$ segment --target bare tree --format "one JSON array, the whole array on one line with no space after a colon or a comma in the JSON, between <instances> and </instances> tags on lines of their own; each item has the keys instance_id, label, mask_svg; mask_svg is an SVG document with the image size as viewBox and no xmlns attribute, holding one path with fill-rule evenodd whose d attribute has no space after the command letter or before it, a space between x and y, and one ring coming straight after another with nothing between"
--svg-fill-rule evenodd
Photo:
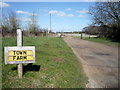
<instances>
[{"instance_id":1,"label":"bare tree","mask_svg":"<svg viewBox=\"0 0 120 90\"><path fill-rule=\"evenodd\" d=\"M96 2L96 6L91 9L93 10L90 10L90 14L93 16L94 24L105 24L103 25L114 24L112 23L117 24L119 22L120 18L118 12L118 2Z\"/></svg>"},{"instance_id":2,"label":"bare tree","mask_svg":"<svg viewBox=\"0 0 120 90\"><path fill-rule=\"evenodd\" d=\"M33 14L31 14L30 18L30 22L28 24L28 28L30 32L31 33L35 33L36 35L39 30L39 27L37 21L37 16L34 12Z\"/></svg>"},{"instance_id":3,"label":"bare tree","mask_svg":"<svg viewBox=\"0 0 120 90\"><path fill-rule=\"evenodd\" d=\"M118 4L119 6L118 2L96 2L96 4L94 8L93 6L90 10L90 12L93 22L94 25L100 26L106 30L105 32L107 32L108 36L115 38L118 38L117 34L120 27L119 25L120 23L120 16L118 10L119 12Z\"/></svg>"},{"instance_id":4,"label":"bare tree","mask_svg":"<svg viewBox=\"0 0 120 90\"><path fill-rule=\"evenodd\" d=\"M14 33L16 33L17 28L20 28L20 22L18 18L17 17L16 13L12 11L9 11L8 14L9 15L3 16L2 23L2 32L5 33L9 32Z\"/></svg>"}]
</instances>

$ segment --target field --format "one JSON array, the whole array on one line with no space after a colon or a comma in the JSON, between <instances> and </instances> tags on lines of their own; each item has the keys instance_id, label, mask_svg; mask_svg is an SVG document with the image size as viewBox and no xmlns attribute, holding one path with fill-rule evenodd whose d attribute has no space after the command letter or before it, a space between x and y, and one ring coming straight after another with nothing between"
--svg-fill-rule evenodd
<instances>
[{"instance_id":1,"label":"field","mask_svg":"<svg viewBox=\"0 0 120 90\"><path fill-rule=\"evenodd\" d=\"M5 88L83 88L85 87L86 77L82 69L82 68L81 64L80 64L70 48L64 42L62 38L42 37L24 37L23 45L26 46L35 46L36 48L36 63L32 64L23 64L24 72L23 78L22 79L18 78L17 67L17 65L15 64L9 64L5 65L4 62L4 53L2 56L2 78L2 87ZM14 37L10 37L12 38L3 38L3 44L2 46L4 52L4 46L16 46L16 38Z\"/></svg>"}]
</instances>

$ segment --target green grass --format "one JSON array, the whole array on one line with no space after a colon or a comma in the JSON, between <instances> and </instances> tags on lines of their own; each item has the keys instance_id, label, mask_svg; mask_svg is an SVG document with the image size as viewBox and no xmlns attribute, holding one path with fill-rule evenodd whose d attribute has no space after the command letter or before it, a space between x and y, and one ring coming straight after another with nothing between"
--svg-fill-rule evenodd
<instances>
[{"instance_id":1,"label":"green grass","mask_svg":"<svg viewBox=\"0 0 120 90\"><path fill-rule=\"evenodd\" d=\"M40 37L24 37L24 40L23 45L26 46L35 46L36 48L36 63L32 64L23 64L24 66L24 74L22 79L18 78L17 69L17 65L15 64L9 64L5 65L3 60L2 63L3 63L2 65L3 69L2 74L3 74L2 79L2 87L5 88L83 88L85 87L86 77L84 73L83 72L81 65L78 61L76 57L73 53L72 51L64 42L62 38L58 38ZM16 46L16 38L12 37L10 38L3 38L3 47L8 46ZM4 61L4 57L2 57L3 59Z\"/></svg>"},{"instance_id":2,"label":"green grass","mask_svg":"<svg viewBox=\"0 0 120 90\"><path fill-rule=\"evenodd\" d=\"M83 40L87 40L95 42L101 43L112 46L118 46L120 44L117 42L113 42L112 40L104 38L100 38L90 37L91 38L87 37L83 37Z\"/></svg>"}]
</instances>

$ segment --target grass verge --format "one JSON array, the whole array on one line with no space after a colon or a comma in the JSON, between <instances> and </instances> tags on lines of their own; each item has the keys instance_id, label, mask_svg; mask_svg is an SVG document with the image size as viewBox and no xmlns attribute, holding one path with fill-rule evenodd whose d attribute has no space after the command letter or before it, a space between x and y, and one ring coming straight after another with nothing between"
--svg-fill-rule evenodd
<instances>
[{"instance_id":1,"label":"grass verge","mask_svg":"<svg viewBox=\"0 0 120 90\"><path fill-rule=\"evenodd\" d=\"M26 46L35 46L36 48L36 63L32 64L23 64L24 72L23 78L21 79L18 78L17 69L17 65L15 64L9 64L5 65L4 62L4 57L1 58L3 58L2 65L2 87L5 88L84 88L85 86L86 78L83 72L82 67L75 56L70 48L64 42L62 38L58 38L38 37L24 37L23 45ZM12 37L10 38L3 38L3 43L2 48L4 48L6 46L16 46L16 38Z\"/></svg>"},{"instance_id":2,"label":"grass verge","mask_svg":"<svg viewBox=\"0 0 120 90\"><path fill-rule=\"evenodd\" d=\"M83 37L83 40L87 40L95 42L101 43L111 46L120 46L118 42L115 42L109 39L103 38L89 37L91 38L87 37Z\"/></svg>"}]
</instances>

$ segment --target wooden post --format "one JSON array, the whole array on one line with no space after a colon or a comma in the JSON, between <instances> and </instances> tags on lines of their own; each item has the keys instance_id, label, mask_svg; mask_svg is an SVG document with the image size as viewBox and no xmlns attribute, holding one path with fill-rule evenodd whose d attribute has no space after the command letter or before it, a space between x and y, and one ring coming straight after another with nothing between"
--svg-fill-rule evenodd
<instances>
[{"instance_id":1,"label":"wooden post","mask_svg":"<svg viewBox=\"0 0 120 90\"><path fill-rule=\"evenodd\" d=\"M81 40L82 38L82 31L81 33Z\"/></svg>"},{"instance_id":2,"label":"wooden post","mask_svg":"<svg viewBox=\"0 0 120 90\"><path fill-rule=\"evenodd\" d=\"M90 38L90 33L89 35L89 40Z\"/></svg>"},{"instance_id":3,"label":"wooden post","mask_svg":"<svg viewBox=\"0 0 120 90\"><path fill-rule=\"evenodd\" d=\"M22 47L22 31L19 29L17 29L17 45L18 47ZM23 72L23 68L22 64L18 64L18 74L19 78L22 78Z\"/></svg>"}]
</instances>

